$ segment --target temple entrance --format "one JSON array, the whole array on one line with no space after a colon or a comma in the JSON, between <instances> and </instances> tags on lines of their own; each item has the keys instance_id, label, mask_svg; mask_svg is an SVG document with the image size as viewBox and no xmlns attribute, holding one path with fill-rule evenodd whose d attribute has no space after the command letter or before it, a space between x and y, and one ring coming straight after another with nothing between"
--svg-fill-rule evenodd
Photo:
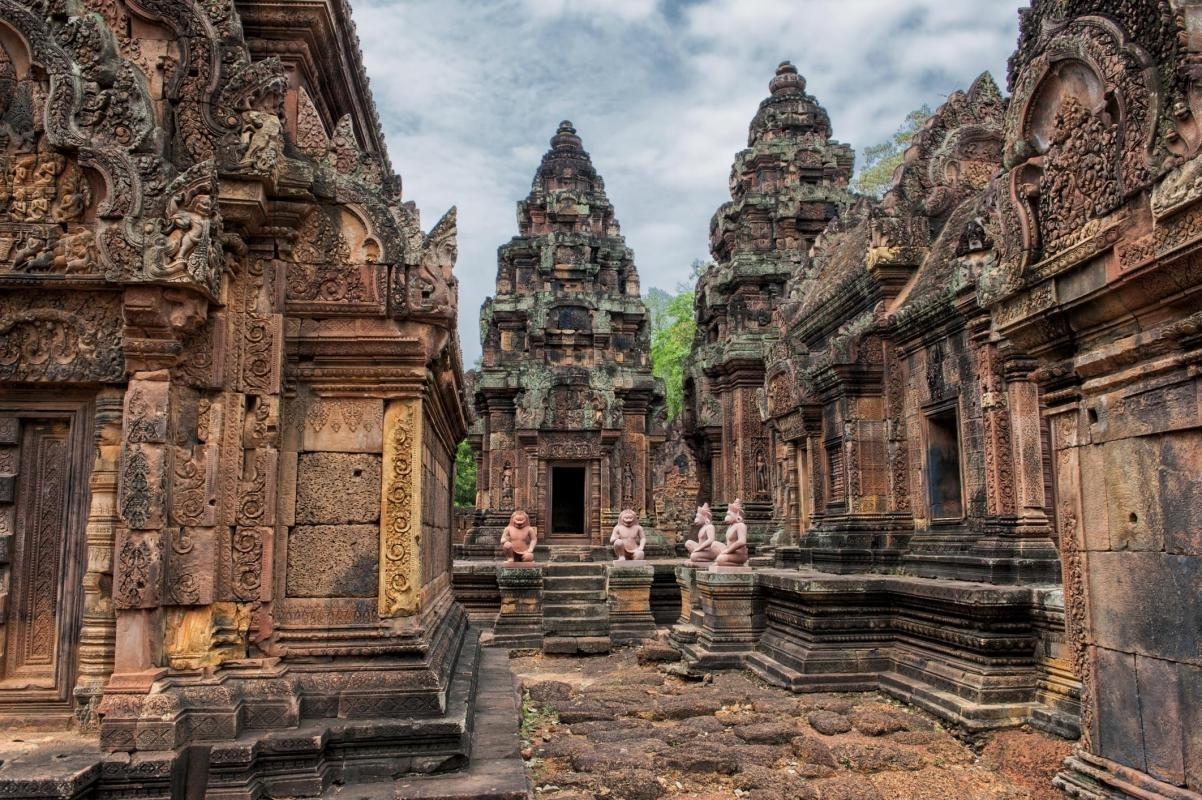
<instances>
[{"instance_id":1,"label":"temple entrance","mask_svg":"<svg viewBox=\"0 0 1202 800\"><path fill-rule=\"evenodd\" d=\"M549 538L559 541L568 540L586 540L588 533L586 526L587 512L587 480L586 467L581 465L550 466L551 483L550 524Z\"/></svg>"},{"instance_id":2,"label":"temple entrance","mask_svg":"<svg viewBox=\"0 0 1202 800\"><path fill-rule=\"evenodd\" d=\"M0 638L0 715L8 719L34 713L29 723L41 727L69 721L79 628L81 572L83 558L82 525L87 486L83 483L81 450L84 440L75 414L38 413L34 416L11 412L0 416L0 533L8 542L6 563L2 567L9 589Z\"/></svg>"}]
</instances>

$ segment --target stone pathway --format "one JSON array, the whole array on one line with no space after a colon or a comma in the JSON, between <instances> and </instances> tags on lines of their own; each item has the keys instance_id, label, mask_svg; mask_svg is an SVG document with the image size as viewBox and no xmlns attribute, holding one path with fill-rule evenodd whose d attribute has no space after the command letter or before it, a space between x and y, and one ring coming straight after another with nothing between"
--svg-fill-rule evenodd
<instances>
[{"instance_id":1,"label":"stone pathway","mask_svg":"<svg viewBox=\"0 0 1202 800\"><path fill-rule=\"evenodd\" d=\"M515 658L511 663L524 688L522 751L538 800L584 800L598 797L643 800L662 798L785 800L1056 800L1065 797L1049 784L1071 744L1035 732L1011 731L995 734L969 748L929 717L878 694L794 694L772 687L745 673L716 673L706 682L687 682L665 675L654 662L657 645L641 651L625 648L604 656L577 658L539 655Z\"/></svg>"}]
</instances>

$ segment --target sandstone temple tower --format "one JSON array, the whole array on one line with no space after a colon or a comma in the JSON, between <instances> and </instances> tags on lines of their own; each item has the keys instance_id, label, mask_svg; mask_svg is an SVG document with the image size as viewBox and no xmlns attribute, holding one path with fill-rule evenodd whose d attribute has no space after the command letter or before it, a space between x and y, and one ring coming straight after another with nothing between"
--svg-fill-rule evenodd
<instances>
[{"instance_id":1,"label":"sandstone temple tower","mask_svg":"<svg viewBox=\"0 0 1202 800\"><path fill-rule=\"evenodd\" d=\"M763 543L776 528L773 490L784 467L763 422L757 395L764 383L764 345L776 336L774 315L784 299L786 281L807 264L807 251L830 220L853 201L847 188L855 157L849 146L833 141L829 115L805 89L805 81L792 64L784 62L770 83L770 96L763 101L750 126L747 148L736 155L730 178L732 200L719 208L710 224L710 245L714 264L701 276L696 289L697 336L686 374L684 424L698 458L703 498L719 505L742 499L753 541Z\"/></svg>"},{"instance_id":2,"label":"sandstone temple tower","mask_svg":"<svg viewBox=\"0 0 1202 800\"><path fill-rule=\"evenodd\" d=\"M483 363L474 387L478 424L470 439L478 457L478 507L484 512L471 541L490 550L513 509L526 509L546 545L602 545L620 510L633 507L648 525L654 508L652 497L653 448L662 440L663 391L651 372L649 314L640 297L640 284L631 249L626 246L602 181L570 122L561 124L536 173L530 195L518 205L519 235L500 248L495 297L486 301L481 312Z\"/></svg>"}]
</instances>

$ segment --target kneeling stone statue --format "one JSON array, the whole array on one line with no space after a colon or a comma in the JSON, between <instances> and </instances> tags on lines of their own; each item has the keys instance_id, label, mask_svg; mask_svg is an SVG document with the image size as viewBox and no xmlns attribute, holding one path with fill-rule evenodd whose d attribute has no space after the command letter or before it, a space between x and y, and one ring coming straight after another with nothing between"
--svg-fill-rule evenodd
<instances>
[{"instance_id":1,"label":"kneeling stone statue","mask_svg":"<svg viewBox=\"0 0 1202 800\"><path fill-rule=\"evenodd\" d=\"M618 524L613 528L610 539L614 552L616 560L632 560L641 561L644 557L646 539L644 530L639 522L637 513L631 509L625 509L620 514Z\"/></svg>"},{"instance_id":2,"label":"kneeling stone statue","mask_svg":"<svg viewBox=\"0 0 1202 800\"><path fill-rule=\"evenodd\" d=\"M537 530L534 526L530 526L527 513L523 510L515 510L512 514L508 525L502 533L500 544L508 563L533 562L534 558L533 552L537 544Z\"/></svg>"}]
</instances>

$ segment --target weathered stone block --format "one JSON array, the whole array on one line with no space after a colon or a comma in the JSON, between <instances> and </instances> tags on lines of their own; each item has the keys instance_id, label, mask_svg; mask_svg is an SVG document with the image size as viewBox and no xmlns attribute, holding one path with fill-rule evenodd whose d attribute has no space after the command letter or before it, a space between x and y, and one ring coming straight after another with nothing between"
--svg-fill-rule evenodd
<instances>
[{"instance_id":1,"label":"weathered stone block","mask_svg":"<svg viewBox=\"0 0 1202 800\"><path fill-rule=\"evenodd\" d=\"M1156 778L1180 786L1184 781L1184 740L1187 735L1198 735L1198 731L1187 732L1182 728L1181 709L1181 696L1176 663L1152 658L1136 657L1136 670L1140 716L1147 771Z\"/></svg>"},{"instance_id":2,"label":"weathered stone block","mask_svg":"<svg viewBox=\"0 0 1202 800\"><path fill-rule=\"evenodd\" d=\"M1170 553L1202 555L1202 436L1202 432L1188 431L1166 435L1163 439L1159 467L1159 491L1165 550Z\"/></svg>"},{"instance_id":3,"label":"weathered stone block","mask_svg":"<svg viewBox=\"0 0 1202 800\"><path fill-rule=\"evenodd\" d=\"M1104 481L1111 547L1115 550L1159 550L1163 547L1161 505L1158 483L1143 477L1157 474L1160 457L1160 440L1151 436L1107 442L1104 446Z\"/></svg>"},{"instance_id":4,"label":"weathered stone block","mask_svg":"<svg viewBox=\"0 0 1202 800\"><path fill-rule=\"evenodd\" d=\"M1187 785L1195 791L1202 791L1202 736L1198 735L1202 728L1202 666L1190 664L1178 664L1179 682L1181 696L1181 722L1184 735L1184 772Z\"/></svg>"},{"instance_id":5,"label":"weathered stone block","mask_svg":"<svg viewBox=\"0 0 1202 800\"><path fill-rule=\"evenodd\" d=\"M1142 771L1146 768L1140 720L1140 711L1135 666L1135 655L1099 647L1093 649L1097 687L1097 712L1099 717L1097 749L1100 754L1124 765Z\"/></svg>"},{"instance_id":6,"label":"weathered stone block","mask_svg":"<svg viewBox=\"0 0 1202 800\"><path fill-rule=\"evenodd\" d=\"M377 455L342 453L304 453L299 456L297 473L298 481L295 510L296 524L342 524L375 522L379 520L381 496L381 458Z\"/></svg>"},{"instance_id":7,"label":"weathered stone block","mask_svg":"<svg viewBox=\"0 0 1202 800\"><path fill-rule=\"evenodd\" d=\"M134 530L148 530L161 528L166 522L165 483L165 468L166 454L163 446L156 445L128 444L123 448L119 481L119 510L128 527Z\"/></svg>"},{"instance_id":8,"label":"weathered stone block","mask_svg":"<svg viewBox=\"0 0 1202 800\"><path fill-rule=\"evenodd\" d=\"M314 526L297 526L289 533L286 578L286 593L288 597L375 597L378 589L379 530L375 525L318 525Z\"/></svg>"},{"instance_id":9,"label":"weathered stone block","mask_svg":"<svg viewBox=\"0 0 1202 800\"><path fill-rule=\"evenodd\" d=\"M1198 587L1202 585L1202 557L1142 552L1089 553L1089 599L1092 617L1091 641L1101 647L1178 661L1195 661L1202 650L1202 628L1199 624ZM1159 624L1163 620L1175 620L1173 625Z\"/></svg>"},{"instance_id":10,"label":"weathered stone block","mask_svg":"<svg viewBox=\"0 0 1202 800\"><path fill-rule=\"evenodd\" d=\"M124 439L129 442L138 443L162 443L167 442L170 384L165 373L142 374L136 379L131 381L125 395L124 412Z\"/></svg>"}]
</instances>

